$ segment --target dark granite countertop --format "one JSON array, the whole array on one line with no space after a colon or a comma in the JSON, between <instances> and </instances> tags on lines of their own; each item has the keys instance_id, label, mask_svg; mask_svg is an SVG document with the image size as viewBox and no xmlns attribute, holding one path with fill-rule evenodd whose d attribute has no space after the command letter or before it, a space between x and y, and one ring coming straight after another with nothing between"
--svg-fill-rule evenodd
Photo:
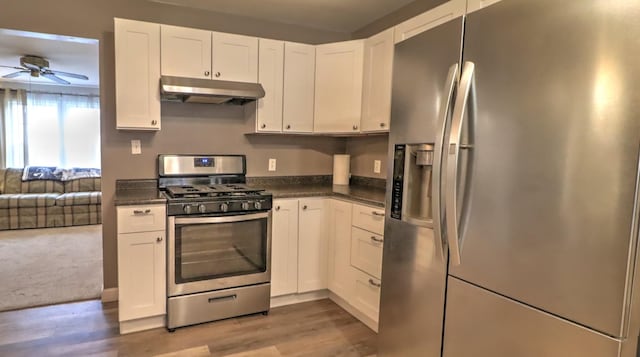
<instances>
[{"instance_id":1,"label":"dark granite countertop","mask_svg":"<svg viewBox=\"0 0 640 357\"><path fill-rule=\"evenodd\" d=\"M116 191L114 201L115 206L132 205L159 204L166 204L166 199L157 188L157 180L116 180Z\"/></svg>"},{"instance_id":2,"label":"dark granite countertop","mask_svg":"<svg viewBox=\"0 0 640 357\"><path fill-rule=\"evenodd\" d=\"M330 196L347 199L362 203L384 208L385 193L385 189L368 186L354 185L309 184L292 184L282 185L276 184L274 185L261 185L260 187L271 193L275 199L282 198L311 197L317 197Z\"/></svg>"}]
</instances>

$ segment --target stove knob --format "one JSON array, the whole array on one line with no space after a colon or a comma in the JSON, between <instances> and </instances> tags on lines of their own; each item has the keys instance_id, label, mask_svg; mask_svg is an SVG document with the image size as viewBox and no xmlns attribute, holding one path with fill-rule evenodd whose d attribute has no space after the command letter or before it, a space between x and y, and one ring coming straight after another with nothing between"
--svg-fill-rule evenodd
<instances>
[{"instance_id":1,"label":"stove knob","mask_svg":"<svg viewBox=\"0 0 640 357\"><path fill-rule=\"evenodd\" d=\"M192 206L188 205L184 205L183 208L184 213L187 214L191 214L192 210Z\"/></svg>"},{"instance_id":2,"label":"stove knob","mask_svg":"<svg viewBox=\"0 0 640 357\"><path fill-rule=\"evenodd\" d=\"M261 202L257 201L254 204L254 208L258 210L260 210L262 207Z\"/></svg>"},{"instance_id":3,"label":"stove knob","mask_svg":"<svg viewBox=\"0 0 640 357\"><path fill-rule=\"evenodd\" d=\"M206 206L204 204L200 204L199 206L198 204L198 211L201 213L206 213Z\"/></svg>"},{"instance_id":4,"label":"stove knob","mask_svg":"<svg viewBox=\"0 0 640 357\"><path fill-rule=\"evenodd\" d=\"M241 208L244 210L249 210L249 202L244 202L241 204Z\"/></svg>"},{"instance_id":5,"label":"stove knob","mask_svg":"<svg viewBox=\"0 0 640 357\"><path fill-rule=\"evenodd\" d=\"M220 210L223 212L227 212L229 208L227 203L222 203L220 206Z\"/></svg>"}]
</instances>

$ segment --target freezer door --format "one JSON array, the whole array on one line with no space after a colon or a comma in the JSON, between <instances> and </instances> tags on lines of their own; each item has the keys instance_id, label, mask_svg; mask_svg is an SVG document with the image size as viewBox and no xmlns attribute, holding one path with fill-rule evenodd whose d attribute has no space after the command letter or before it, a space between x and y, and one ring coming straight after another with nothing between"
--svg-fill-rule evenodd
<instances>
[{"instance_id":1,"label":"freezer door","mask_svg":"<svg viewBox=\"0 0 640 357\"><path fill-rule=\"evenodd\" d=\"M399 356L440 357L443 326L447 259L441 239L435 236L431 228L417 223L413 224L390 217L388 208L385 223L381 299L379 322L379 344L378 357ZM450 90L456 79L455 65L459 62L463 21L459 18L416 36L397 45L395 50L390 135L389 162L393 162L395 144L426 143L437 144L437 131L442 131L442 108L446 105ZM387 207L391 207L392 180L388 180ZM388 178L393 176L393 165L389 165ZM433 173L439 172L435 166L439 160L434 159ZM406 192L409 196L420 192Z\"/></svg>"},{"instance_id":2,"label":"freezer door","mask_svg":"<svg viewBox=\"0 0 640 357\"><path fill-rule=\"evenodd\" d=\"M561 357L582 356L617 357L620 341L531 308L454 278L450 276L448 284L444 347L443 357Z\"/></svg>"},{"instance_id":3,"label":"freezer door","mask_svg":"<svg viewBox=\"0 0 640 357\"><path fill-rule=\"evenodd\" d=\"M450 274L478 286L610 336L626 337L627 313L637 232L636 192L640 135L640 73L638 69L640 26L640 2L634 0L606 1L508 0L470 14L467 18L463 61L475 64L476 113L465 121L474 127L471 169L467 170L470 186L458 196L468 195L466 211L459 220L461 264L450 264Z\"/></svg>"}]
</instances>

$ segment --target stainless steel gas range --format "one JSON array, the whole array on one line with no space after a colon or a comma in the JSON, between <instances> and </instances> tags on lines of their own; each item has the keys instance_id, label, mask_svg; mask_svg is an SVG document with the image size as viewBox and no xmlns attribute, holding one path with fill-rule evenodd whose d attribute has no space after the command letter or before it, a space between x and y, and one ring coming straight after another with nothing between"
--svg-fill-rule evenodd
<instances>
[{"instance_id":1,"label":"stainless steel gas range","mask_svg":"<svg viewBox=\"0 0 640 357\"><path fill-rule=\"evenodd\" d=\"M272 196L263 190L246 187L246 158L241 155L159 155L159 187L167 197L168 237L167 328L171 331L179 327L248 314L268 312L270 300L271 244L271 216Z\"/></svg>"}]
</instances>

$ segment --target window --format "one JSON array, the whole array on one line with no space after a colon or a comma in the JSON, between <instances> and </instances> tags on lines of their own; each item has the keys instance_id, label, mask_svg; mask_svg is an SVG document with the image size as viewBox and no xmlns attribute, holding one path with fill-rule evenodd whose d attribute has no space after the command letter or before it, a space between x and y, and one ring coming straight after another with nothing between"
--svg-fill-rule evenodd
<instances>
[{"instance_id":1,"label":"window","mask_svg":"<svg viewBox=\"0 0 640 357\"><path fill-rule=\"evenodd\" d=\"M38 166L83 167L100 168L100 123L99 100L97 96L58 94L27 92L25 103L20 103L20 91L15 95L5 95L4 107L5 167L20 167L28 165ZM15 108L22 106L21 110Z\"/></svg>"}]
</instances>

